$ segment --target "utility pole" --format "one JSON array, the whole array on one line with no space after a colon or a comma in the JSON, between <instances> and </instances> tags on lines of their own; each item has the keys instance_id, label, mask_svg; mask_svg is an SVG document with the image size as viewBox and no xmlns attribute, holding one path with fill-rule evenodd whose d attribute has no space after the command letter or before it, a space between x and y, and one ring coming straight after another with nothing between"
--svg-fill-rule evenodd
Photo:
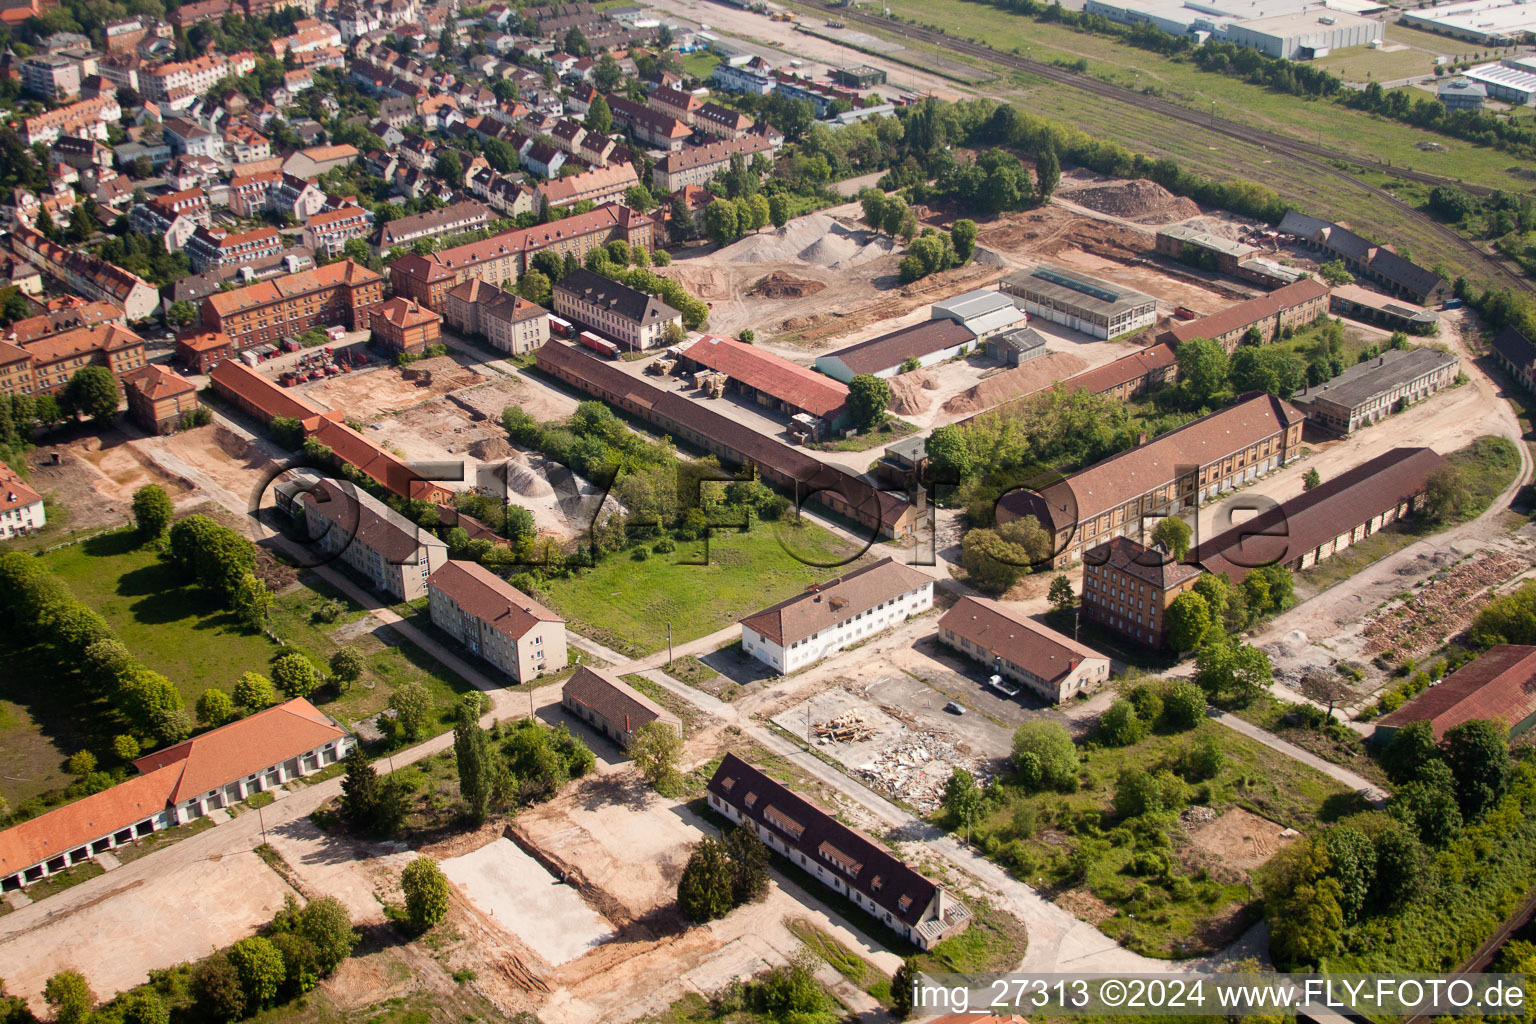
<instances>
[{"instance_id":1,"label":"utility pole","mask_svg":"<svg viewBox=\"0 0 1536 1024\"><path fill-rule=\"evenodd\" d=\"M259 823L263 841L263 845L267 845L267 837L264 825L264 816L262 806L258 803L258 813Z\"/></svg>"},{"instance_id":2,"label":"utility pole","mask_svg":"<svg viewBox=\"0 0 1536 1024\"><path fill-rule=\"evenodd\" d=\"M668 648L668 665L670 666L674 660L673 651L672 628L669 620L667 624Z\"/></svg>"}]
</instances>

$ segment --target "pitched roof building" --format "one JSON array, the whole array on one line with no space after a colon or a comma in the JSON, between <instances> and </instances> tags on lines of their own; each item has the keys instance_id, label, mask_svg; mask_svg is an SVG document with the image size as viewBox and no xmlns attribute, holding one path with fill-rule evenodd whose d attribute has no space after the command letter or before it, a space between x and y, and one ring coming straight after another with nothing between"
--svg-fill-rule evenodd
<instances>
[{"instance_id":1,"label":"pitched roof building","mask_svg":"<svg viewBox=\"0 0 1536 1024\"><path fill-rule=\"evenodd\" d=\"M1115 537L1088 550L1083 554L1084 574L1080 600L1082 618L1128 637L1138 643L1155 648L1164 647L1167 637L1165 615L1168 608L1179 595L1192 588L1201 574L1197 567L1177 560L1162 550L1149 548L1130 537Z\"/></svg>"},{"instance_id":2,"label":"pitched roof building","mask_svg":"<svg viewBox=\"0 0 1536 1024\"><path fill-rule=\"evenodd\" d=\"M1318 385L1305 388L1291 397L1292 404L1303 411L1313 423L1327 431L1346 436L1357 429L1377 422L1407 406L1454 384L1459 376L1460 355L1430 347L1411 350L1389 349L1373 359L1350 367L1337 377Z\"/></svg>"},{"instance_id":3,"label":"pitched roof building","mask_svg":"<svg viewBox=\"0 0 1536 1024\"><path fill-rule=\"evenodd\" d=\"M298 697L138 759L134 764L139 774L108 789L50 811L0 832L0 882L6 889L23 886L174 825L184 823L343 759L355 741L346 731L304 699Z\"/></svg>"},{"instance_id":4,"label":"pitched roof building","mask_svg":"<svg viewBox=\"0 0 1536 1024\"><path fill-rule=\"evenodd\" d=\"M872 564L809 587L806 591L741 619L743 650L781 673L793 672L841 650L849 644L896 625L932 607L934 580L930 577L888 557Z\"/></svg>"},{"instance_id":5,"label":"pitched roof building","mask_svg":"<svg viewBox=\"0 0 1536 1024\"><path fill-rule=\"evenodd\" d=\"M153 315L159 302L159 290L142 278L85 252L58 246L33 229L17 226L10 231L11 250L37 267L42 274L67 284L72 292L91 300L108 302L123 310L127 321L138 321Z\"/></svg>"},{"instance_id":6,"label":"pitched roof building","mask_svg":"<svg viewBox=\"0 0 1536 1024\"><path fill-rule=\"evenodd\" d=\"M994 601L970 596L963 597L939 620L938 635L942 641L972 657L998 675L1023 683L1033 694L1054 704L1098 688L1109 678L1109 659L1080 643Z\"/></svg>"},{"instance_id":7,"label":"pitched roof building","mask_svg":"<svg viewBox=\"0 0 1536 1024\"><path fill-rule=\"evenodd\" d=\"M1402 447L1383 453L1286 501L1270 507L1200 545L1188 558L1208 571L1223 573L1237 583L1252 569L1277 563L1295 571L1306 569L1421 509L1428 478L1448 464L1439 454L1426 447Z\"/></svg>"},{"instance_id":8,"label":"pitched roof building","mask_svg":"<svg viewBox=\"0 0 1536 1024\"><path fill-rule=\"evenodd\" d=\"M312 476L313 486L297 494L294 505L301 510L311 539L322 554L336 557L366 579L373 588L405 602L426 595L427 579L447 561L447 545L359 487L346 482ZM323 425L349 430L343 425L324 421Z\"/></svg>"},{"instance_id":9,"label":"pitched roof building","mask_svg":"<svg viewBox=\"0 0 1536 1024\"><path fill-rule=\"evenodd\" d=\"M1306 325L1327 312L1329 291L1326 285L1316 279L1306 278L1265 295L1236 304L1209 316L1181 323L1158 336L1158 341L1175 347L1185 341L1197 338L1207 338L1222 344L1228 353L1233 352L1251 330L1257 330L1265 342L1274 340L1284 328Z\"/></svg>"},{"instance_id":10,"label":"pitched roof building","mask_svg":"<svg viewBox=\"0 0 1536 1024\"><path fill-rule=\"evenodd\" d=\"M610 673L581 665L562 687L562 707L569 713L588 724L622 748L627 749L635 733L652 722L660 722L681 733L681 724L678 718Z\"/></svg>"},{"instance_id":11,"label":"pitched roof building","mask_svg":"<svg viewBox=\"0 0 1536 1024\"><path fill-rule=\"evenodd\" d=\"M855 376L867 374L883 377L894 376L909 359L916 359L921 364L930 364L954 356L963 347L973 344L976 340L975 334L963 325L948 319L933 319L896 330L816 358L816 368L831 378L846 383Z\"/></svg>"},{"instance_id":12,"label":"pitched roof building","mask_svg":"<svg viewBox=\"0 0 1536 1024\"><path fill-rule=\"evenodd\" d=\"M429 576L427 583L431 621L472 652L497 667L519 684L551 671L559 671L567 666L567 650L564 620L474 561L449 560Z\"/></svg>"},{"instance_id":13,"label":"pitched roof building","mask_svg":"<svg viewBox=\"0 0 1536 1024\"><path fill-rule=\"evenodd\" d=\"M736 138L726 138L700 146L685 147L669 153L653 166L652 186L660 191L669 193L690 184L702 185L710 180L721 170L728 167L732 158L738 156L750 163L755 155L764 154L770 157L778 150L774 141L765 134L750 132Z\"/></svg>"},{"instance_id":14,"label":"pitched roof building","mask_svg":"<svg viewBox=\"0 0 1536 1024\"><path fill-rule=\"evenodd\" d=\"M32 488L8 465L0 462L0 540L26 534L47 524L43 498Z\"/></svg>"},{"instance_id":15,"label":"pitched roof building","mask_svg":"<svg viewBox=\"0 0 1536 1024\"><path fill-rule=\"evenodd\" d=\"M612 280L582 267L566 275L553 288L553 305L556 313L594 329L634 351L653 348L665 342L669 323L681 330L681 313L657 297Z\"/></svg>"},{"instance_id":16,"label":"pitched roof building","mask_svg":"<svg viewBox=\"0 0 1536 1024\"><path fill-rule=\"evenodd\" d=\"M1496 646L1378 721L1373 737L1379 742L1389 742L1399 729L1412 722L1430 722L1435 740L1441 740L1448 730L1471 720L1498 720L1508 727L1511 741L1518 738L1536 724L1536 646L1500 644Z\"/></svg>"},{"instance_id":17,"label":"pitched roof building","mask_svg":"<svg viewBox=\"0 0 1536 1024\"><path fill-rule=\"evenodd\" d=\"M1513 326L1506 326L1500 330L1491 342L1490 349L1496 360L1528 391L1536 391L1536 344Z\"/></svg>"},{"instance_id":18,"label":"pitched roof building","mask_svg":"<svg viewBox=\"0 0 1536 1024\"><path fill-rule=\"evenodd\" d=\"M381 224L373 241L374 250L381 256L397 246L406 246L422 238L435 238L451 234L476 230L488 224L491 218L491 211L482 203L471 201L461 201L436 209L401 218Z\"/></svg>"},{"instance_id":19,"label":"pitched roof building","mask_svg":"<svg viewBox=\"0 0 1536 1024\"><path fill-rule=\"evenodd\" d=\"M688 363L726 374L745 397L754 398L759 404L774 406L791 416L803 412L822 419L834 430L847 425L852 420L847 408L848 387L840 382L756 346L714 335L706 335L682 351L682 358Z\"/></svg>"},{"instance_id":20,"label":"pitched roof building","mask_svg":"<svg viewBox=\"0 0 1536 1024\"><path fill-rule=\"evenodd\" d=\"M368 310L383 299L383 278L378 274L349 260L345 260L226 292L214 293L203 300L203 325L209 329L227 334L241 348L266 342L276 342L314 327L344 323L353 330L368 326Z\"/></svg>"},{"instance_id":21,"label":"pitched roof building","mask_svg":"<svg viewBox=\"0 0 1536 1024\"><path fill-rule=\"evenodd\" d=\"M736 822L748 822L770 848L786 857L817 880L842 895L920 949L930 949L943 940L963 932L971 923L971 914L963 904L940 885L921 875L881 846L777 782L732 753L727 753L707 786L709 806Z\"/></svg>"},{"instance_id":22,"label":"pitched roof building","mask_svg":"<svg viewBox=\"0 0 1536 1024\"><path fill-rule=\"evenodd\" d=\"M536 352L537 367L569 385L601 399L670 433L675 439L707 451L736 466L752 465L765 482L784 488L803 501L815 501L865 526L876 536L898 539L912 535L922 511L901 494L875 487L858 475L821 461L683 395L659 388L606 362L567 345L551 341Z\"/></svg>"},{"instance_id":23,"label":"pitched roof building","mask_svg":"<svg viewBox=\"0 0 1536 1024\"><path fill-rule=\"evenodd\" d=\"M1299 455L1304 414L1288 403L1267 394L1247 395L1231 405L1045 486L1041 491L1018 489L1002 496L996 514L1000 523L1033 515L1054 538L1052 568L1078 561L1086 550L1112 537L1138 537L1144 520L1172 515L1276 469Z\"/></svg>"}]
</instances>

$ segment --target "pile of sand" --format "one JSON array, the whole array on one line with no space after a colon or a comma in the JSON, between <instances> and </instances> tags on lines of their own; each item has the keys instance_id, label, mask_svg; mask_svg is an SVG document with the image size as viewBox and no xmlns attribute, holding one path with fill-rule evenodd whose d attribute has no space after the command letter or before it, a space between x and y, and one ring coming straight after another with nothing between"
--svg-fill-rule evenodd
<instances>
[{"instance_id":1,"label":"pile of sand","mask_svg":"<svg viewBox=\"0 0 1536 1024\"><path fill-rule=\"evenodd\" d=\"M520 459L510 459L503 465L509 491L531 498L545 497L555 494L554 489L545 478Z\"/></svg>"},{"instance_id":2,"label":"pile of sand","mask_svg":"<svg viewBox=\"0 0 1536 1024\"><path fill-rule=\"evenodd\" d=\"M484 439L474 442L467 447L467 453L480 462L495 462L517 458L521 458L521 453L504 438L499 436Z\"/></svg>"},{"instance_id":3,"label":"pile of sand","mask_svg":"<svg viewBox=\"0 0 1536 1024\"><path fill-rule=\"evenodd\" d=\"M773 232L753 234L721 250L719 255L727 261L752 263L801 261L835 269L844 269L861 265L889 254L895 250L894 240L863 229L848 226L825 214L814 214L794 220Z\"/></svg>"},{"instance_id":4,"label":"pile of sand","mask_svg":"<svg viewBox=\"0 0 1536 1024\"><path fill-rule=\"evenodd\" d=\"M1073 191L1064 197L1072 202L1102 213L1135 220L1149 217L1168 218L1182 220L1200 214L1198 206L1186 198L1178 197L1156 183L1144 178Z\"/></svg>"},{"instance_id":5,"label":"pile of sand","mask_svg":"<svg viewBox=\"0 0 1536 1024\"><path fill-rule=\"evenodd\" d=\"M926 412L932 404L930 398L924 391L937 388L938 382L932 375L920 370L894 376L888 380L891 393L889 410L898 415L917 415Z\"/></svg>"},{"instance_id":6,"label":"pile of sand","mask_svg":"<svg viewBox=\"0 0 1536 1024\"><path fill-rule=\"evenodd\" d=\"M772 299L801 298L816 294L826 287L822 282L798 278L782 271L775 271L755 282L750 289L751 293L760 297Z\"/></svg>"},{"instance_id":7,"label":"pile of sand","mask_svg":"<svg viewBox=\"0 0 1536 1024\"><path fill-rule=\"evenodd\" d=\"M1078 356L1068 353L1052 352L1012 369L994 375L948 400L942 407L946 413L967 415L974 414L1046 388L1085 369L1088 364Z\"/></svg>"}]
</instances>

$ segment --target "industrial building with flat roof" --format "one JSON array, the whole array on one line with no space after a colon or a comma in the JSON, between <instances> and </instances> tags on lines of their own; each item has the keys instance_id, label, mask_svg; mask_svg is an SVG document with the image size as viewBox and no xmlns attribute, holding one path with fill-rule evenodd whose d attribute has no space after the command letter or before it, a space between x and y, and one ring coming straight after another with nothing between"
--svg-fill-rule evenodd
<instances>
[{"instance_id":1,"label":"industrial building with flat roof","mask_svg":"<svg viewBox=\"0 0 1536 1024\"><path fill-rule=\"evenodd\" d=\"M1385 5L1367 0L1222 0L1087 0L1084 11L1124 24L1149 23L1173 35L1215 39L1259 50L1272 58L1311 59L1323 57L1335 49L1379 43L1385 36L1382 20L1363 16L1384 9Z\"/></svg>"},{"instance_id":2,"label":"industrial building with flat roof","mask_svg":"<svg viewBox=\"0 0 1536 1024\"><path fill-rule=\"evenodd\" d=\"M1114 338L1152 326L1156 318L1157 301L1152 297L1114 283L1056 266L1043 264L1033 269L1017 272L1003 279L999 285L1002 291L1017 297L1022 308L1030 314L1101 339Z\"/></svg>"},{"instance_id":3,"label":"industrial building with flat roof","mask_svg":"<svg viewBox=\"0 0 1536 1024\"><path fill-rule=\"evenodd\" d=\"M1482 45L1504 45L1517 41L1527 33L1536 31L1536 11L1521 0L1470 0L1470 2L1439 5L1417 10L1404 9L1400 17L1400 24L1444 34Z\"/></svg>"},{"instance_id":4,"label":"industrial building with flat roof","mask_svg":"<svg viewBox=\"0 0 1536 1024\"><path fill-rule=\"evenodd\" d=\"M1008 330L1027 325L1027 314L1019 309L1008 296L992 289L976 289L931 305L930 320L948 319L965 327L981 341Z\"/></svg>"},{"instance_id":5,"label":"industrial building with flat roof","mask_svg":"<svg viewBox=\"0 0 1536 1024\"><path fill-rule=\"evenodd\" d=\"M1502 63L1488 63L1467 69L1464 73L1465 79L1482 85L1490 98L1516 105L1529 105L1536 96L1536 73L1523 68L1506 66Z\"/></svg>"},{"instance_id":6,"label":"industrial building with flat roof","mask_svg":"<svg viewBox=\"0 0 1536 1024\"><path fill-rule=\"evenodd\" d=\"M1304 411L1310 421L1330 432L1346 436L1358 428L1375 423L1395 411L1399 403L1407 404L1418 401L1454 383L1459 375L1460 357L1453 353L1430 348L1413 350L1390 350L1367 362L1355 365L1330 381L1304 389L1293 396L1292 403Z\"/></svg>"}]
</instances>

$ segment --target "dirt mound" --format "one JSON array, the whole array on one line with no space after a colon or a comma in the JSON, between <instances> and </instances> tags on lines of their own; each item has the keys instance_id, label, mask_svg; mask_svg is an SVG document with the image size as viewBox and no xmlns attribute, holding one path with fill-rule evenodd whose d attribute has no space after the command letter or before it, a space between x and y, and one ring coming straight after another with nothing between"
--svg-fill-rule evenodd
<instances>
[{"instance_id":1,"label":"dirt mound","mask_svg":"<svg viewBox=\"0 0 1536 1024\"><path fill-rule=\"evenodd\" d=\"M545 478L520 459L509 459L504 467L509 490L525 497L546 497L555 493L553 488Z\"/></svg>"},{"instance_id":2,"label":"dirt mound","mask_svg":"<svg viewBox=\"0 0 1536 1024\"><path fill-rule=\"evenodd\" d=\"M1154 182L1143 178L1130 181L1108 184L1075 191L1066 196L1071 202L1105 214L1132 219L1136 219L1183 210L1187 204L1188 212L1184 212L1176 219L1184 219L1199 214L1199 208L1187 199L1181 199Z\"/></svg>"},{"instance_id":3,"label":"dirt mound","mask_svg":"<svg viewBox=\"0 0 1536 1024\"><path fill-rule=\"evenodd\" d=\"M782 271L774 271L757 281L750 289L751 293L760 297L772 299L801 298L813 295L823 290L826 286L821 282L799 278Z\"/></svg>"},{"instance_id":4,"label":"dirt mound","mask_svg":"<svg viewBox=\"0 0 1536 1024\"><path fill-rule=\"evenodd\" d=\"M478 383L482 378L472 370L466 369L449 356L435 356L419 360L401 371L402 379L413 382L420 388L435 387L441 390L455 390Z\"/></svg>"},{"instance_id":5,"label":"dirt mound","mask_svg":"<svg viewBox=\"0 0 1536 1024\"><path fill-rule=\"evenodd\" d=\"M727 261L752 263L801 261L835 269L851 268L882 257L894 251L895 243L890 239L861 228L851 227L825 214L814 214L795 220L773 232L753 234L721 250L716 256Z\"/></svg>"},{"instance_id":6,"label":"dirt mound","mask_svg":"<svg viewBox=\"0 0 1536 1024\"><path fill-rule=\"evenodd\" d=\"M926 412L931 405L931 399L924 391L937 386L937 382L931 375L921 371L914 371L904 374L900 374L889 379L891 397L889 405L890 411L898 415L916 415Z\"/></svg>"},{"instance_id":7,"label":"dirt mound","mask_svg":"<svg viewBox=\"0 0 1536 1024\"><path fill-rule=\"evenodd\" d=\"M494 462L517 458L521 458L521 454L503 437L492 437L474 442L468 446L467 451L472 457L482 462Z\"/></svg>"},{"instance_id":8,"label":"dirt mound","mask_svg":"<svg viewBox=\"0 0 1536 1024\"><path fill-rule=\"evenodd\" d=\"M1050 386L1054 382L1076 374L1088 366L1084 360L1074 354L1053 352L1012 369L994 375L948 400L942 407L945 412L966 415L977 413Z\"/></svg>"}]
</instances>

